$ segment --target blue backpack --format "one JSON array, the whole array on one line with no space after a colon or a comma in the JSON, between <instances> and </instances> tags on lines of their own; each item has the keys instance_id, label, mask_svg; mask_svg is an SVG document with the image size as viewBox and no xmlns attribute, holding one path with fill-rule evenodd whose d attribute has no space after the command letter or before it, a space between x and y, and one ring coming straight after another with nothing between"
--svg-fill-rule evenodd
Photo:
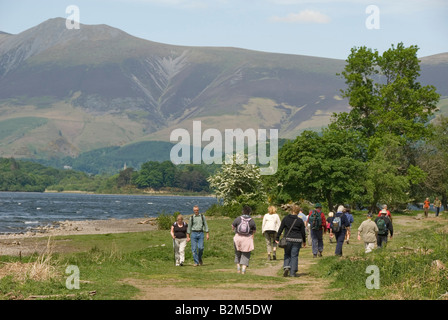
<instances>
[{"instance_id":1,"label":"blue backpack","mask_svg":"<svg viewBox=\"0 0 448 320\"><path fill-rule=\"evenodd\" d=\"M331 224L332 232L335 233L340 232L342 229L342 223L341 216L337 216L333 218L332 225Z\"/></svg>"}]
</instances>

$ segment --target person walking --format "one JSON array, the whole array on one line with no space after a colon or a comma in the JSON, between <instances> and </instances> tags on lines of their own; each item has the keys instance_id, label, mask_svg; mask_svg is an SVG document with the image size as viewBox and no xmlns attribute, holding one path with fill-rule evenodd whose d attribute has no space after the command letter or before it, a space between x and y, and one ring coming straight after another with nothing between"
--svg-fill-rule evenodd
<instances>
[{"instance_id":1,"label":"person walking","mask_svg":"<svg viewBox=\"0 0 448 320\"><path fill-rule=\"evenodd\" d=\"M392 217L390 211L388 210L388 206L385 204L384 204L382 209L379 211L378 216L379 218L382 214L382 210L386 210L387 214L386 215L392 222Z\"/></svg>"},{"instance_id":2,"label":"person walking","mask_svg":"<svg viewBox=\"0 0 448 320\"><path fill-rule=\"evenodd\" d=\"M379 230L377 236L377 247L380 248L385 248L387 244L389 231L390 233L390 239L394 238L393 237L393 226L391 221L387 216L387 212L384 208L381 212L381 216L376 218L375 221L376 225L377 225Z\"/></svg>"},{"instance_id":3,"label":"person walking","mask_svg":"<svg viewBox=\"0 0 448 320\"><path fill-rule=\"evenodd\" d=\"M256 225L254 221L250 216L251 212L251 208L248 206L244 206L242 211L242 215L238 217L233 221L232 226L232 230L236 233L233 239L234 243L235 255L235 262L237 266L237 272L245 275L246 269L249 265L249 262L251 253L254 249L254 237L256 230Z\"/></svg>"},{"instance_id":4,"label":"person walking","mask_svg":"<svg viewBox=\"0 0 448 320\"><path fill-rule=\"evenodd\" d=\"M379 230L377 224L373 221L372 220L372 215L373 214L369 213L367 215L367 219L361 223L361 224L358 228L358 240L363 240L365 245L365 253L370 253L375 247L375 243L377 240L377 235Z\"/></svg>"},{"instance_id":5,"label":"person walking","mask_svg":"<svg viewBox=\"0 0 448 320\"><path fill-rule=\"evenodd\" d=\"M272 254L272 259L276 261L276 256L277 244L275 241L276 235L281 223L280 218L276 211L277 211L276 206L268 206L268 212L264 215L262 223L262 233L265 238L267 248L268 260L271 260L271 252Z\"/></svg>"},{"instance_id":6,"label":"person walking","mask_svg":"<svg viewBox=\"0 0 448 320\"><path fill-rule=\"evenodd\" d=\"M442 205L441 200L438 199L438 197L436 197L433 204L434 208L435 208L436 212L435 216L438 217L440 212L441 206Z\"/></svg>"},{"instance_id":7,"label":"person walking","mask_svg":"<svg viewBox=\"0 0 448 320\"><path fill-rule=\"evenodd\" d=\"M180 213L176 218L176 222L171 226L171 235L173 239L174 250L175 254L175 266L183 266L185 259L185 249L187 242L187 232L188 224L183 221L183 217Z\"/></svg>"},{"instance_id":8,"label":"person walking","mask_svg":"<svg viewBox=\"0 0 448 320\"><path fill-rule=\"evenodd\" d=\"M424 202L423 208L424 210L424 214L427 219L428 217L428 215L430 207L430 203L429 198L425 198L427 199Z\"/></svg>"},{"instance_id":9,"label":"person walking","mask_svg":"<svg viewBox=\"0 0 448 320\"><path fill-rule=\"evenodd\" d=\"M317 256L322 257L323 247L324 247L323 240L323 234L326 228L326 221L324 213L322 211L322 207L320 203L315 203L315 209L310 214L308 218L308 223L310 226L312 249L313 257L316 258Z\"/></svg>"},{"instance_id":10,"label":"person walking","mask_svg":"<svg viewBox=\"0 0 448 320\"><path fill-rule=\"evenodd\" d=\"M347 230L345 238L346 243L349 244L349 242L351 234L351 228L353 221L354 223L354 218L352 214L351 215L351 210L349 206L348 206L346 207L345 208L345 214L349 222L349 227Z\"/></svg>"},{"instance_id":11,"label":"person walking","mask_svg":"<svg viewBox=\"0 0 448 320\"><path fill-rule=\"evenodd\" d=\"M333 220L331 224L331 231L334 235L336 239L336 243L335 254L337 256L342 256L342 250L345 238L345 235L347 231L347 228L350 228L350 225L344 211L344 206L340 205L338 208Z\"/></svg>"},{"instance_id":12,"label":"person walking","mask_svg":"<svg viewBox=\"0 0 448 320\"><path fill-rule=\"evenodd\" d=\"M190 218L188 225L187 232L187 241L191 241L191 248L193 255L194 262L194 266L203 265L202 259L204 248L204 231L206 234L206 239L209 240L209 231L207 223L204 215L199 213L199 209L198 205L193 207L194 214Z\"/></svg>"},{"instance_id":13,"label":"person walking","mask_svg":"<svg viewBox=\"0 0 448 320\"><path fill-rule=\"evenodd\" d=\"M306 239L305 226L303 220L299 218L297 213L293 210L290 214L284 217L282 221L276 236L276 242L279 243L280 236L285 232L286 242L287 240L287 245L284 249L284 260L283 267L284 269L283 276L297 277L298 265L298 259L300 248L306 246Z\"/></svg>"},{"instance_id":14,"label":"person walking","mask_svg":"<svg viewBox=\"0 0 448 320\"><path fill-rule=\"evenodd\" d=\"M326 220L327 222L327 231L329 234L329 239L330 243L333 243L334 234L332 233L331 228L331 224L334 218L334 214L333 212L329 212L328 217Z\"/></svg>"}]
</instances>

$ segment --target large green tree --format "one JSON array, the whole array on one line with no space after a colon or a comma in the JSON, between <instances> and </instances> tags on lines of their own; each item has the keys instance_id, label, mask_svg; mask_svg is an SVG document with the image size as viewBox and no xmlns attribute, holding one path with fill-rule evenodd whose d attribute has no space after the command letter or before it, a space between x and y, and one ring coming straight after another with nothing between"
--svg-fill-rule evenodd
<instances>
[{"instance_id":1,"label":"large green tree","mask_svg":"<svg viewBox=\"0 0 448 320\"><path fill-rule=\"evenodd\" d=\"M427 124L437 109L436 105L440 97L434 86L429 85L423 86L418 80L420 73L420 67L417 55L418 46L405 47L402 42L383 53L365 47L353 48L347 60L347 64L340 75L344 78L347 86L342 92L342 97L349 99L350 111L334 115L333 125L341 130L354 130L360 133L367 143L366 166L368 168L365 185L370 204L371 210L376 209L376 201L388 201L384 196L385 185L390 192L388 196L404 203L413 199L408 191L421 182L425 174L417 165L416 156L416 149L431 136L431 126ZM379 157L384 154L388 157ZM407 199L403 194L408 194Z\"/></svg>"},{"instance_id":2,"label":"large green tree","mask_svg":"<svg viewBox=\"0 0 448 320\"><path fill-rule=\"evenodd\" d=\"M285 144L279 151L279 168L275 176L278 182L275 198L279 201L294 201L305 199L315 202L326 201L329 208L333 210L336 205L350 201L360 200L359 196L363 193L362 182L365 175L365 168L362 161L365 151L359 134L352 130L339 130L331 126L320 133L309 131L305 131L293 141Z\"/></svg>"}]
</instances>

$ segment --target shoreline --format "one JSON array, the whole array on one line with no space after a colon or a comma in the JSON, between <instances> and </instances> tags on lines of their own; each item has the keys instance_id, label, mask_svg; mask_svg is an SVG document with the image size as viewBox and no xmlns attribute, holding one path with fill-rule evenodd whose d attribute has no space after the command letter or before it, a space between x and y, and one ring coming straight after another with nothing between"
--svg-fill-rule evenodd
<instances>
[{"instance_id":1,"label":"shoreline","mask_svg":"<svg viewBox=\"0 0 448 320\"><path fill-rule=\"evenodd\" d=\"M156 217L143 217L141 218L115 219L114 218L103 220L71 220L59 221L54 224L54 226L36 227L33 231L28 231L21 233L10 233L0 234L0 240L47 237L56 236L81 235L107 234L112 233L143 232L157 229Z\"/></svg>"},{"instance_id":2,"label":"shoreline","mask_svg":"<svg viewBox=\"0 0 448 320\"><path fill-rule=\"evenodd\" d=\"M24 233L0 234L0 255L21 257L38 253L42 254L49 251L52 252L77 251L72 248L68 249L64 247L67 244L65 239L58 239L52 240L53 245L49 249L48 244L53 237L79 235L100 235L120 233L146 232L159 229L155 218L132 218L128 219L89 220L83 220L77 221L69 220L58 222L58 227L43 227L37 232L29 231Z\"/></svg>"},{"instance_id":3,"label":"shoreline","mask_svg":"<svg viewBox=\"0 0 448 320\"><path fill-rule=\"evenodd\" d=\"M203 197L214 198L217 196L213 194L200 194L184 193L186 194L181 193L157 192L153 192L131 193L97 193L88 191L74 190L61 191L53 190L47 190L47 189L43 192L36 192L35 193L64 194L77 194L100 195L112 195L135 196L166 196L197 197ZM31 193L35 192L17 191L18 192ZM0 191L1 192L14 192L12 191Z\"/></svg>"}]
</instances>

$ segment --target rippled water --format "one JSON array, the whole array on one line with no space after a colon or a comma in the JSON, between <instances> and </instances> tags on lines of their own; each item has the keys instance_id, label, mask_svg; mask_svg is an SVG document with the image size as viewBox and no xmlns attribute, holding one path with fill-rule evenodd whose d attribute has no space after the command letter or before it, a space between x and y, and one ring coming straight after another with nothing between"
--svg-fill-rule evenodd
<instances>
[{"instance_id":1,"label":"rippled water","mask_svg":"<svg viewBox=\"0 0 448 320\"><path fill-rule=\"evenodd\" d=\"M120 219L146 217L154 217L163 212L170 214L177 211L183 214L192 214L192 206L198 205L202 213L217 201L212 197L157 196L113 195L75 194L57 193L22 193L0 192L0 233L23 232L36 227L50 225L57 221L74 220L84 220L107 219L113 218Z\"/></svg>"}]
</instances>

